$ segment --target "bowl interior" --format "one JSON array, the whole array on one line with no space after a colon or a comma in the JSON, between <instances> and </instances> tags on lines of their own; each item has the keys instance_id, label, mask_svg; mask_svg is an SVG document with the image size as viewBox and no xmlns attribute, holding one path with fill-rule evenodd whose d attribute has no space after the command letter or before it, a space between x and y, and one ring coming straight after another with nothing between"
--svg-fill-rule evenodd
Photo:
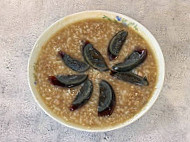
<instances>
[{"instance_id":1,"label":"bowl interior","mask_svg":"<svg viewBox=\"0 0 190 142\"><path fill-rule=\"evenodd\" d=\"M161 90L163 84L165 71L165 67L163 55L159 45L156 40L150 32L142 25L136 21L129 17L117 13L105 11L85 11L68 16L61 19L49 27L38 39L34 46L31 54L30 57L28 65L28 79L30 88L36 101L43 110L51 117L60 123L72 128L74 128L80 130L92 132L98 132L107 131L123 127L124 126L128 125L133 122L139 118L146 112L147 112L156 100ZM34 66L37 60L40 51L42 46L56 33L65 26L80 20L88 19L91 18L108 18L112 20L125 19L117 21L120 22L124 21L126 22L122 24L126 24L136 30L147 41L152 49L157 60L158 68L158 77L157 82L154 93L153 94L150 100L142 110L132 118L124 123L120 124L120 125L98 129L90 129L84 128L80 126L74 125L70 123L64 121L49 110L47 106L45 105L36 89L35 85L34 70Z\"/></svg>"}]
</instances>

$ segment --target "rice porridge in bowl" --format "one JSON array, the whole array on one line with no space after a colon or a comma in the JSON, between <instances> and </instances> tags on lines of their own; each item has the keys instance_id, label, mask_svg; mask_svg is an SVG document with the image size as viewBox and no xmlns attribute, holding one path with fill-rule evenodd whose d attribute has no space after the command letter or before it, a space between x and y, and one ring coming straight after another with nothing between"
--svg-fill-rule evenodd
<instances>
[{"instance_id":1,"label":"rice porridge in bowl","mask_svg":"<svg viewBox=\"0 0 190 142\"><path fill-rule=\"evenodd\" d=\"M91 16L73 21L68 18L69 23L62 25L50 36L37 45L39 49L36 51L35 60L33 61L32 72L34 84L30 84L34 94L37 94L36 99L41 105L43 109L53 117L62 123L75 128L76 127L82 130L110 130L130 121L144 109L153 97L159 81L159 64L156 53L147 40L140 34L138 27L135 23L131 22L131 24L125 19L120 16L116 16L115 19L109 17L110 14L98 11L98 16L95 17ZM67 18L59 22L58 24L67 20ZM97 13L89 12L89 15ZM160 90L163 82L161 81Z\"/></svg>"}]
</instances>

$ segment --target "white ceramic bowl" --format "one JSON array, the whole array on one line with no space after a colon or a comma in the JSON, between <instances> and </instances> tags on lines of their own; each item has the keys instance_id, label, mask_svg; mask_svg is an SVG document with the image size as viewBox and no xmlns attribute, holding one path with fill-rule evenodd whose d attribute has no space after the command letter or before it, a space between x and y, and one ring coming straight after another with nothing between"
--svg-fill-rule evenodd
<instances>
[{"instance_id":1,"label":"white ceramic bowl","mask_svg":"<svg viewBox=\"0 0 190 142\"><path fill-rule=\"evenodd\" d=\"M34 46L29 59L28 68L28 79L30 88L33 95L35 99L38 104L43 110L43 111L55 120L62 124L67 126L73 128L80 130L91 132L99 132L108 131L120 128L128 125L132 123L138 119L146 113L151 107L154 103L158 97L162 87L164 81L165 69L165 65L163 56L162 52L158 43L152 34L142 25L133 19L124 15L112 12L96 10L97 11L86 11L70 15L63 18L59 20L52 25L39 37ZM136 30L140 35L144 37L151 47L156 57L158 65L158 77L156 87L154 92L150 100L142 110L132 118L123 123L116 126L109 127L98 129L87 129L80 126L74 125L70 123L64 121L51 112L44 103L41 98L35 87L34 70L34 65L36 62L41 48L47 41L49 39L58 31L67 25L82 19L87 19L89 18L104 18L110 20L115 20L131 27Z\"/></svg>"}]
</instances>

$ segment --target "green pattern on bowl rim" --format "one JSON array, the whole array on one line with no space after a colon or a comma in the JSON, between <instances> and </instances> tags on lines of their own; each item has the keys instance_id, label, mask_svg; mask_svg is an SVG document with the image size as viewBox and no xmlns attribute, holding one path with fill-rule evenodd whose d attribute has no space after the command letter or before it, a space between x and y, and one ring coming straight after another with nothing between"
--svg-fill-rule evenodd
<instances>
[{"instance_id":1,"label":"green pattern on bowl rim","mask_svg":"<svg viewBox=\"0 0 190 142\"><path fill-rule=\"evenodd\" d=\"M128 27L131 27L137 31L138 31L137 24L133 23L135 22L130 22L124 18L123 18L119 16L115 16L115 18L113 19L105 15L104 14L102 18L105 19L109 20L110 21L121 23L124 25Z\"/></svg>"}]
</instances>

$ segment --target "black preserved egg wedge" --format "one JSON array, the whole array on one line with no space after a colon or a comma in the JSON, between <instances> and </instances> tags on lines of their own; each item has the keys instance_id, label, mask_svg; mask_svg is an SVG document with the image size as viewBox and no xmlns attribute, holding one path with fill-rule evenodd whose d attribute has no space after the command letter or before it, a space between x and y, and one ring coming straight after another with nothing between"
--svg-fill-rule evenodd
<instances>
[{"instance_id":1,"label":"black preserved egg wedge","mask_svg":"<svg viewBox=\"0 0 190 142\"><path fill-rule=\"evenodd\" d=\"M128 35L128 32L127 32L123 30L121 31L120 31L116 34L114 36L111 40L108 47L108 54L110 61L116 58L118 57L116 56L118 56L121 49L124 43L125 42Z\"/></svg>"},{"instance_id":2,"label":"black preserved egg wedge","mask_svg":"<svg viewBox=\"0 0 190 142\"><path fill-rule=\"evenodd\" d=\"M78 75L61 75L53 76L49 76L49 80L51 83L52 84L58 86L70 88L77 86L84 82L88 77L88 75L82 74Z\"/></svg>"},{"instance_id":3,"label":"black preserved egg wedge","mask_svg":"<svg viewBox=\"0 0 190 142\"><path fill-rule=\"evenodd\" d=\"M88 43L84 45L83 48L83 55L86 62L91 66L96 69L100 71L105 71L109 70L107 65L103 57L99 51L94 48L92 44Z\"/></svg>"},{"instance_id":4,"label":"black preserved egg wedge","mask_svg":"<svg viewBox=\"0 0 190 142\"><path fill-rule=\"evenodd\" d=\"M84 72L89 69L89 65L86 63L82 61L80 61L72 57L61 51L58 52L58 53L61 57L63 62L64 62L66 66L73 70L77 72Z\"/></svg>"},{"instance_id":5,"label":"black preserved egg wedge","mask_svg":"<svg viewBox=\"0 0 190 142\"><path fill-rule=\"evenodd\" d=\"M146 77L142 77L138 75L131 72L116 72L112 71L111 74L113 76L120 80L131 83L137 85L144 86L148 86L149 84L149 83Z\"/></svg>"},{"instance_id":6,"label":"black preserved egg wedge","mask_svg":"<svg viewBox=\"0 0 190 142\"><path fill-rule=\"evenodd\" d=\"M111 115L114 109L116 102L115 94L113 89L109 83L107 81L103 80L99 83L100 93L98 107L98 116L107 116Z\"/></svg>"},{"instance_id":7,"label":"black preserved egg wedge","mask_svg":"<svg viewBox=\"0 0 190 142\"><path fill-rule=\"evenodd\" d=\"M93 87L92 80L91 82L88 78L84 83L79 92L72 103L71 107L70 108L71 111L73 111L81 107L87 103L91 96L93 91Z\"/></svg>"},{"instance_id":8,"label":"black preserved egg wedge","mask_svg":"<svg viewBox=\"0 0 190 142\"><path fill-rule=\"evenodd\" d=\"M138 49L134 51L127 57L126 58L124 61L125 62L119 63L117 64L112 67L112 71L113 70L117 72L126 72L131 70L138 66L144 62L147 56L147 50L145 49Z\"/></svg>"}]
</instances>

